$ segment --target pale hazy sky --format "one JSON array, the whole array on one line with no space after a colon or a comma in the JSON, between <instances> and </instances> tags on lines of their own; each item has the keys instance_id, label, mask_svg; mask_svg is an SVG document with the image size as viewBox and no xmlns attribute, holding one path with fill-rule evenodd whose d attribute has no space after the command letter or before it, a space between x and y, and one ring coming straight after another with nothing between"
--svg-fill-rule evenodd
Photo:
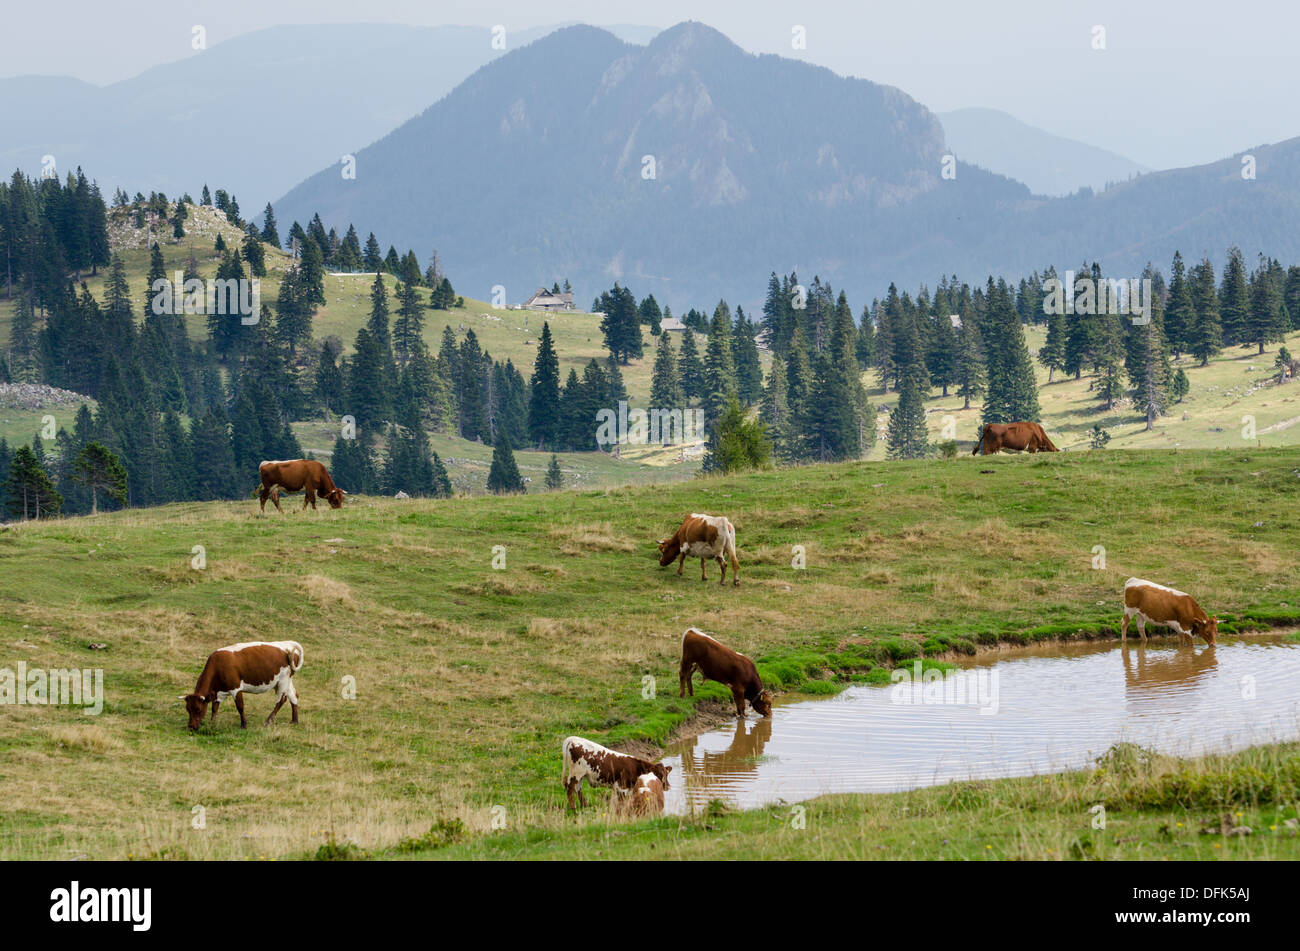
<instances>
[{"instance_id":1,"label":"pale hazy sky","mask_svg":"<svg viewBox=\"0 0 1300 951\"><path fill-rule=\"evenodd\" d=\"M1026 0L879 2L681 2L677 0L510 0L503 2L388 0L118 0L8 3L0 46L0 75L68 75L99 84L126 78L154 65L190 56L191 25L205 26L209 47L234 36L277 24L370 22L483 25L520 29L576 20L598 25L620 23L665 27L689 18L706 22L747 50L802 58L841 73L897 86L937 112L971 105L1002 109L1033 125L1115 151L1150 167L1163 168L1207 162L1261 144L1300 135L1300 2L1223 3L1219 0ZM792 26L806 27L807 50L791 49ZM1092 49L1096 26L1105 27L1105 51Z\"/></svg>"}]
</instances>

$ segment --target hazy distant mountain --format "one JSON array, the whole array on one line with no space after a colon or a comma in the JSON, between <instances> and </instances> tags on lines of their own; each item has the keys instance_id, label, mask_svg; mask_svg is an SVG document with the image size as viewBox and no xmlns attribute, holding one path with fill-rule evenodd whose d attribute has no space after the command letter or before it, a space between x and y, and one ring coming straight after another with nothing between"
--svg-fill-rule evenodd
<instances>
[{"instance_id":1,"label":"hazy distant mountain","mask_svg":"<svg viewBox=\"0 0 1300 951\"><path fill-rule=\"evenodd\" d=\"M197 195L204 182L234 192L246 217L315 170L370 143L437 100L479 67L504 54L491 48L491 33L483 27L342 24L275 27L241 36L104 88L64 77L20 77L0 80L0 168L38 173L43 155L53 155L60 175L81 165L110 197L115 188ZM548 27L506 34L508 49L525 44L554 28ZM656 32L650 27L623 26L612 29L633 41L646 42Z\"/></svg>"},{"instance_id":2,"label":"hazy distant mountain","mask_svg":"<svg viewBox=\"0 0 1300 951\"><path fill-rule=\"evenodd\" d=\"M959 161L954 181L941 177L945 133L936 115L898 90L781 57L748 55L710 27L686 22L661 33L646 47L635 47L591 26L563 29L488 64L437 104L358 154L357 180L343 180L334 166L310 178L275 203L281 226L316 212L342 232L350 222L424 258L436 247L459 292L485 299L499 283L513 303L542 283L569 278L583 303L618 279L675 306L711 306L720 296L748 305L762 295L770 271L816 275L847 291L858 308L894 280L909 288L951 273L980 282L988 273L1018 275L1053 265L1062 270L1095 258L1114 276L1136 276L1149 259L1167 270L1173 251L1220 260L1229 244L1299 260L1300 139L1257 149L1258 179L1242 180L1238 158L1198 168L1152 173L1095 195L1089 190L1064 198L1035 197L1020 183ZM643 178L644 156L654 156L654 179Z\"/></svg>"},{"instance_id":3,"label":"hazy distant mountain","mask_svg":"<svg viewBox=\"0 0 1300 951\"><path fill-rule=\"evenodd\" d=\"M1043 131L999 110L980 108L969 108L939 114L949 146L958 160L972 163L1022 182L1036 195L1065 196L1085 186L1100 191L1109 183L1124 181L1149 169L1115 153Z\"/></svg>"},{"instance_id":4,"label":"hazy distant mountain","mask_svg":"<svg viewBox=\"0 0 1300 951\"><path fill-rule=\"evenodd\" d=\"M513 302L542 283L569 277L583 296L618 279L675 302L760 290L770 269L858 284L892 271L908 256L938 258L951 241L946 224L962 212L969 195L1028 200L1024 186L976 169L962 169L971 190L945 188L938 175L945 142L939 121L926 108L895 89L780 57L750 55L707 26L689 22L660 33L647 47L630 46L604 30L581 26L560 30L486 66L433 107L358 154L357 180L347 182L331 167L308 180L275 205L282 223L318 212L341 231L350 221L424 257L435 246L460 290L483 299L499 283Z\"/></svg>"}]
</instances>

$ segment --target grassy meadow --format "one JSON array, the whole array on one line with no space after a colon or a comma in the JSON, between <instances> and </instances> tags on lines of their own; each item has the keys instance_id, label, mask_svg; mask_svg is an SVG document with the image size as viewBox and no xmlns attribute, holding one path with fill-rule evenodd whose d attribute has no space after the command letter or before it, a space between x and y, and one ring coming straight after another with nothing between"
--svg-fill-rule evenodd
<instances>
[{"instance_id":1,"label":"grassy meadow","mask_svg":"<svg viewBox=\"0 0 1300 951\"><path fill-rule=\"evenodd\" d=\"M785 692L823 693L848 679L874 679L900 661L1037 638L1116 636L1123 579L1136 574L1189 589L1233 631L1300 621L1299 457L1293 450L1244 448L1236 451L1132 451L832 465L638 486L438 501L353 498L343 508L256 517L256 502L192 504L0 527L0 667L103 667L106 705L96 718L69 707L0 706L1 858L265 858L377 856L1026 857L1280 855L1289 848L1300 753L1276 746L1217 761L1121 763L1108 772L952 786L891 796L833 796L807 803L807 828L791 829L789 807L629 823L594 810L568 817L559 783L559 741L569 733L652 752L698 715L717 716L722 689L710 683L692 701L675 698L678 637L691 624L758 658L765 682ZM248 698L249 730L225 704L214 727L188 734L180 695L191 690L209 651L240 640L288 638L304 643L300 726L290 727L286 709L268 729L269 694ZM738 527L741 587L658 568L653 543L693 510L726 513ZM1230 805L1258 833L1247 838L1160 831L1190 829ZM1101 786L1114 806L1106 835L1090 831L1087 807ZM641 699L645 675L658 679L657 699ZM791 568L793 545L806 550L806 570ZM1092 568L1095 545L1106 547L1106 568Z\"/></svg>"}]
</instances>

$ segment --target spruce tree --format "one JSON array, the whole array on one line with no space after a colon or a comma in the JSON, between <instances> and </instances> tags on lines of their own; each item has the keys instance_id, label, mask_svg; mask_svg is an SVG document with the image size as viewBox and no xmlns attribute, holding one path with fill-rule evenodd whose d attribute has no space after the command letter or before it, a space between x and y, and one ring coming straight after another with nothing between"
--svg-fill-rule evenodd
<instances>
[{"instance_id":1,"label":"spruce tree","mask_svg":"<svg viewBox=\"0 0 1300 951\"><path fill-rule=\"evenodd\" d=\"M1218 295L1219 303L1219 318L1223 344L1228 347L1250 342L1249 331L1251 302L1244 259L1240 249L1234 246L1230 248Z\"/></svg>"},{"instance_id":2,"label":"spruce tree","mask_svg":"<svg viewBox=\"0 0 1300 951\"><path fill-rule=\"evenodd\" d=\"M548 322L544 322L529 388L528 425L529 437L539 450L547 447L556 448L560 430L560 398L558 357L555 350Z\"/></svg>"},{"instance_id":3,"label":"spruce tree","mask_svg":"<svg viewBox=\"0 0 1300 951\"><path fill-rule=\"evenodd\" d=\"M561 489L564 483L563 474L557 456L553 453L549 462L545 482L546 488L553 491Z\"/></svg>"},{"instance_id":4,"label":"spruce tree","mask_svg":"<svg viewBox=\"0 0 1300 951\"><path fill-rule=\"evenodd\" d=\"M683 331L678 360L678 375L685 398L692 403L701 399L705 392L704 365L700 358L695 333L689 326Z\"/></svg>"},{"instance_id":5,"label":"spruce tree","mask_svg":"<svg viewBox=\"0 0 1300 951\"><path fill-rule=\"evenodd\" d=\"M704 410L706 426L711 429L715 426L728 401L737 394L737 381L732 349L732 330L729 307L721 300L715 309L706 345L704 361L704 380L702 404Z\"/></svg>"},{"instance_id":6,"label":"spruce tree","mask_svg":"<svg viewBox=\"0 0 1300 951\"><path fill-rule=\"evenodd\" d=\"M1206 258L1192 270L1190 281L1192 302L1195 316L1188 333L1188 351L1204 366L1208 365L1209 359L1220 352L1223 343L1219 315L1218 295L1216 291L1213 264Z\"/></svg>"},{"instance_id":7,"label":"spruce tree","mask_svg":"<svg viewBox=\"0 0 1300 951\"><path fill-rule=\"evenodd\" d=\"M487 483L487 490L495 494L522 494L526 492L526 487L519 472L509 440L504 438L495 443Z\"/></svg>"},{"instance_id":8,"label":"spruce tree","mask_svg":"<svg viewBox=\"0 0 1300 951\"><path fill-rule=\"evenodd\" d=\"M655 359L653 364L650 399L650 407L669 410L683 407L684 396L678 375L676 360L670 333L661 333L657 338ZM669 437L664 433L665 442Z\"/></svg>"},{"instance_id":9,"label":"spruce tree","mask_svg":"<svg viewBox=\"0 0 1300 951\"><path fill-rule=\"evenodd\" d=\"M1176 356L1188 351L1190 335L1195 324L1195 311L1185 265L1180 253L1176 251L1173 260L1171 281L1169 287L1168 301L1165 311L1165 335L1169 346Z\"/></svg>"},{"instance_id":10,"label":"spruce tree","mask_svg":"<svg viewBox=\"0 0 1300 951\"><path fill-rule=\"evenodd\" d=\"M62 496L56 489L32 448L22 445L13 455L4 487L7 511L12 515L26 520L52 516L58 514L63 502Z\"/></svg>"}]
</instances>

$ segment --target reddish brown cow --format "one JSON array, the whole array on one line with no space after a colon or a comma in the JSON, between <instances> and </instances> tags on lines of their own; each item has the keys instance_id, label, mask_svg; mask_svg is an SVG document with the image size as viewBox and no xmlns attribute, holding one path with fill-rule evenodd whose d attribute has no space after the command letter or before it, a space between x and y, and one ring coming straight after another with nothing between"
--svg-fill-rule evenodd
<instances>
[{"instance_id":1,"label":"reddish brown cow","mask_svg":"<svg viewBox=\"0 0 1300 951\"><path fill-rule=\"evenodd\" d=\"M712 637L690 627L682 637L682 657L679 672L679 697L685 697L688 690L693 697L692 675L697 668L705 679L722 683L731 689L738 716L743 717L747 699L764 718L772 715L772 693L764 688L754 663L746 656L722 644Z\"/></svg>"},{"instance_id":2,"label":"reddish brown cow","mask_svg":"<svg viewBox=\"0 0 1300 951\"><path fill-rule=\"evenodd\" d=\"M972 454L979 454L982 448L984 454L994 454L1003 449L1033 452L1055 452L1059 451L1049 438L1039 423L1022 421L1003 424L991 423L983 427Z\"/></svg>"},{"instance_id":3,"label":"reddish brown cow","mask_svg":"<svg viewBox=\"0 0 1300 951\"><path fill-rule=\"evenodd\" d=\"M1125 606L1121 629L1121 641L1126 642L1130 619L1136 616L1138 631L1142 640L1146 640L1145 627L1147 622L1171 628L1178 634L1181 643L1192 644L1196 636L1202 637L1213 647L1217 641L1217 617L1209 617L1191 596L1180 591L1137 578L1129 578L1125 585Z\"/></svg>"},{"instance_id":4,"label":"reddish brown cow","mask_svg":"<svg viewBox=\"0 0 1300 951\"><path fill-rule=\"evenodd\" d=\"M683 522L674 535L658 543L661 566L667 566L680 557L678 572L679 576L683 573L684 562L687 557L699 557L701 561L701 580L706 580L706 560L712 558L718 562L722 573L720 584L724 584L728 557L733 569L733 585L739 585L735 538L735 529L726 517L692 513Z\"/></svg>"},{"instance_id":5,"label":"reddish brown cow","mask_svg":"<svg viewBox=\"0 0 1300 951\"><path fill-rule=\"evenodd\" d=\"M242 643L219 649L210 655L192 693L181 697L185 701L189 717L189 730L197 730L201 725L207 706L211 703L211 722L214 722L220 702L233 697L240 716L242 729L247 727L243 698L243 693L263 693L274 689L279 699L265 722L268 726L286 699L291 703L292 723L298 724L298 698L292 680L293 674L302 667L304 648L296 641Z\"/></svg>"},{"instance_id":6,"label":"reddish brown cow","mask_svg":"<svg viewBox=\"0 0 1300 951\"><path fill-rule=\"evenodd\" d=\"M341 508L347 493L336 486L323 464L316 460L299 459L288 461L264 461L258 466L261 483L260 500L261 513L264 513L266 500L270 497L278 511L283 512L279 500L280 489L291 492L305 491L303 509L309 504L315 510L317 496L325 498L333 509Z\"/></svg>"},{"instance_id":7,"label":"reddish brown cow","mask_svg":"<svg viewBox=\"0 0 1300 951\"><path fill-rule=\"evenodd\" d=\"M657 779L664 788L669 788L667 776L673 767L656 764L640 758L610 750L589 740L576 736L570 736L563 741L562 749L563 768L562 781L568 797L569 808L574 808L574 792L583 808L587 805L582 790L583 780L593 786L602 786L612 788L620 804L631 796L639 778L648 773Z\"/></svg>"}]
</instances>

